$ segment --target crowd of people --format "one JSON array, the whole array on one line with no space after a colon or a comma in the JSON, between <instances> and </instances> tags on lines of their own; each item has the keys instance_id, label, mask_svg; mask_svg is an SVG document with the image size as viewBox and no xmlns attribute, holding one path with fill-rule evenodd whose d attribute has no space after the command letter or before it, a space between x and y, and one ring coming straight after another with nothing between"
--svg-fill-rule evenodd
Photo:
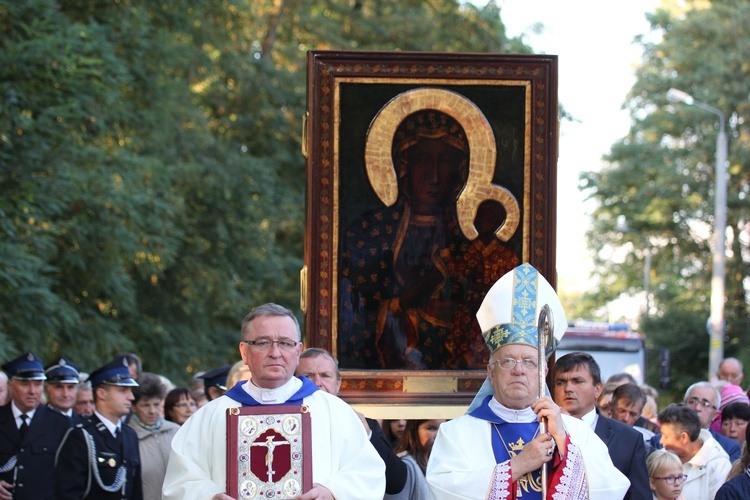
<instances>
[{"instance_id":1,"label":"crowd of people","mask_svg":"<svg viewBox=\"0 0 750 500\"><path fill-rule=\"evenodd\" d=\"M134 498L159 499L169 456L171 441L182 424L211 397L219 397L224 391L229 370L219 369L197 374L193 387L176 387L164 376L142 371L140 357L132 353L118 353L112 360L88 373L72 360L61 357L46 364L32 351L3 364L0 373L0 499Z\"/></svg>"},{"instance_id":2,"label":"crowd of people","mask_svg":"<svg viewBox=\"0 0 750 500\"><path fill-rule=\"evenodd\" d=\"M552 382L555 401L568 413L589 423L599 437L607 444L613 463L631 482L626 498L687 499L719 499L750 498L746 472L750 459L746 450L747 431L750 418L750 400L739 384L742 379L742 364L732 357L722 361L717 382L699 381L688 387L681 404L671 404L657 413L655 409L656 391L649 386L637 385L632 376L623 373L611 376L606 382L601 381L600 368L591 355L581 352L567 354L558 359L553 368ZM652 411L646 411L649 402L653 402Z\"/></svg>"},{"instance_id":3,"label":"crowd of people","mask_svg":"<svg viewBox=\"0 0 750 500\"><path fill-rule=\"evenodd\" d=\"M249 498L350 499L566 498L617 499L750 499L750 453L747 448L750 399L742 387L743 365L733 357L723 360L715 382L699 381L687 388L683 402L657 410L658 393L623 373L603 381L597 361L584 351L565 354L551 366L549 394L540 393L539 378L567 325L562 307L553 289L534 268L525 263L504 276L491 288L476 315L488 349L487 380L464 415L447 421L440 419L378 421L362 415L338 398L342 378L336 357L322 348L303 349L299 324L291 310L269 303L253 309L242 321L238 362L195 375L196 387L175 387L161 375L143 371L138 356L125 352L87 374L73 361L62 357L45 365L32 351L2 365L0 376L0 499L214 499ZM238 455L236 464L230 462L228 417L242 409L268 417L242 429L245 444L262 447L262 474L258 474L253 452ZM540 357L537 333L542 309L563 320L550 325L551 340ZM309 427L286 424L288 409L310 414ZM286 445L303 440L304 452L283 452ZM283 422L283 431L269 423ZM236 482L229 478L242 470Z\"/></svg>"}]
</instances>

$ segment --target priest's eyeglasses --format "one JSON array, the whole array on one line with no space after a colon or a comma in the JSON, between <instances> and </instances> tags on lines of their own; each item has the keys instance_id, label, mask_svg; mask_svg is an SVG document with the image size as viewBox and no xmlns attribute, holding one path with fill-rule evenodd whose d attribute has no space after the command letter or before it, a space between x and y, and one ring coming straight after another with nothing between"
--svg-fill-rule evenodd
<instances>
[{"instance_id":1,"label":"priest's eyeglasses","mask_svg":"<svg viewBox=\"0 0 750 500\"><path fill-rule=\"evenodd\" d=\"M529 370L537 370L538 364L536 360L529 358L522 359L508 358L504 358L496 360L490 364L497 364L501 369L506 370L511 370L519 363L524 369Z\"/></svg>"},{"instance_id":2,"label":"priest's eyeglasses","mask_svg":"<svg viewBox=\"0 0 750 500\"><path fill-rule=\"evenodd\" d=\"M671 485L676 483L679 484L683 484L687 477L687 475L683 474L675 476L656 477L652 477L652 479L659 480L664 480L667 484Z\"/></svg>"},{"instance_id":3,"label":"priest's eyeglasses","mask_svg":"<svg viewBox=\"0 0 750 500\"><path fill-rule=\"evenodd\" d=\"M261 339L263 340L243 341L243 342L259 350L263 351L270 350L274 344L277 345L279 349L289 351L287 350L291 350L299 344L300 342L295 341L287 339L281 340L275 340Z\"/></svg>"},{"instance_id":4,"label":"priest's eyeglasses","mask_svg":"<svg viewBox=\"0 0 750 500\"><path fill-rule=\"evenodd\" d=\"M700 399L696 397L692 397L684 401L686 405L693 407L701 406L705 408L712 408L716 409L716 406L711 402L705 399Z\"/></svg>"}]
</instances>

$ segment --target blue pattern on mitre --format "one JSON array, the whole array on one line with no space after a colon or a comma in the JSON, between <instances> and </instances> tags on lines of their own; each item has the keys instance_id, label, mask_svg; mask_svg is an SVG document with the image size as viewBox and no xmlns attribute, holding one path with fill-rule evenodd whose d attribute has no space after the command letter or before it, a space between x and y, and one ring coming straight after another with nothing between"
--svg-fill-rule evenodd
<instances>
[{"instance_id":1,"label":"blue pattern on mitre","mask_svg":"<svg viewBox=\"0 0 750 500\"><path fill-rule=\"evenodd\" d=\"M568 326L562 306L553 288L539 272L528 263L524 263L502 277L491 287L477 313L477 318L485 339L491 354L504 345L520 344L538 348L538 321L541 310L545 304L549 306L552 318L553 334L551 346L544 351L548 358L554 351Z\"/></svg>"}]
</instances>

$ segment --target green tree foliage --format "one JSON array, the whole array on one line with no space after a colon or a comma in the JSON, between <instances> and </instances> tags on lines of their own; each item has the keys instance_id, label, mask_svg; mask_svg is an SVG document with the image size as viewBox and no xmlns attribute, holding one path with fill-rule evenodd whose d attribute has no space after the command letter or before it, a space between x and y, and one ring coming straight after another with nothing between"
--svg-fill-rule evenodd
<instances>
[{"instance_id":1,"label":"green tree foliage","mask_svg":"<svg viewBox=\"0 0 750 500\"><path fill-rule=\"evenodd\" d=\"M273 300L296 310L303 253L305 164L300 152L301 119L306 107L306 54L308 49L335 49L530 52L520 40L508 40L494 1L482 8L452 0L410 1L382 0L117 0L0 0L0 360L31 349L47 360L63 354L91 370L123 349L141 354L145 368L184 384L192 373L236 360L239 320L254 305Z\"/></svg>"},{"instance_id":2,"label":"green tree foliage","mask_svg":"<svg viewBox=\"0 0 750 500\"><path fill-rule=\"evenodd\" d=\"M651 281L654 303L652 314L641 324L651 346L672 350L673 376L678 392L698 378L704 378L709 355L706 322L709 316L712 234L714 207L714 171L718 120L714 115L694 106L669 103L665 96L670 87L678 88L719 109L728 117L729 155L726 334L726 355L737 355L750 362L750 352L740 345L748 329L746 289L750 256L748 252L748 130L750 54L750 3L740 0L688 3L689 9L684 12L661 10L649 16L655 36L643 38L644 59L626 104L634 122L628 135L613 145L602 171L583 173L580 186L598 203L588 244L599 251L596 268L604 286L595 294L600 303L622 294L643 290L642 263L644 247L653 251ZM633 231L624 233L616 226L624 221ZM612 257L625 252L625 259Z\"/></svg>"}]
</instances>

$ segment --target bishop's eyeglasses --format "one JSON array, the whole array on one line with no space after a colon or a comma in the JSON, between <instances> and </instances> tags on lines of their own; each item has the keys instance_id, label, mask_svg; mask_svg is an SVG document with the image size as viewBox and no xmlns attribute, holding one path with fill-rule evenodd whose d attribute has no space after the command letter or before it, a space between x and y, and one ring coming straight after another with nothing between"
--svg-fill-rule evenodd
<instances>
[{"instance_id":1,"label":"bishop's eyeglasses","mask_svg":"<svg viewBox=\"0 0 750 500\"><path fill-rule=\"evenodd\" d=\"M262 340L242 341L245 343L259 350L264 351L270 350L274 344L278 346L279 349L287 351L291 350L299 344L300 342L288 339L277 340L261 339Z\"/></svg>"},{"instance_id":2,"label":"bishop's eyeglasses","mask_svg":"<svg viewBox=\"0 0 750 500\"><path fill-rule=\"evenodd\" d=\"M497 364L501 369L506 370L512 370L516 365L520 363L523 368L527 370L537 370L538 364L536 360L529 358L520 359L510 358L504 358L496 360L490 364Z\"/></svg>"}]
</instances>

